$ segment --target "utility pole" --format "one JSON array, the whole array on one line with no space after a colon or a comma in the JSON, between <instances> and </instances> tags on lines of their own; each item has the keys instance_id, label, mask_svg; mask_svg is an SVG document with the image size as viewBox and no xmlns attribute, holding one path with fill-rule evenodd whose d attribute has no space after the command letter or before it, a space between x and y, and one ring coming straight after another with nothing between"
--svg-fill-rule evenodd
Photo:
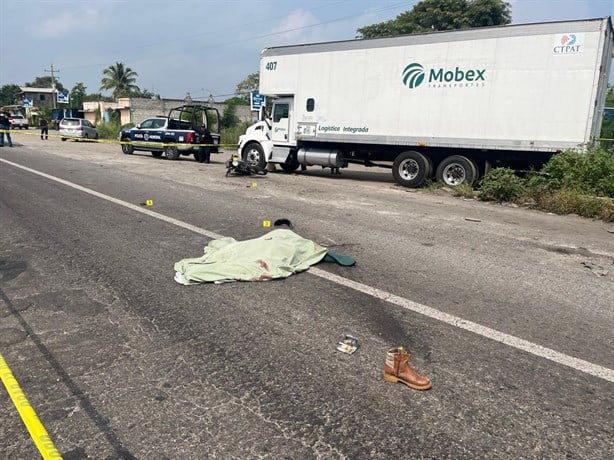
<instances>
[{"instance_id":1,"label":"utility pole","mask_svg":"<svg viewBox=\"0 0 614 460\"><path fill-rule=\"evenodd\" d=\"M53 95L52 93L53 103L53 107L55 110L56 106L56 90L55 77L55 73L59 73L61 71L53 68L55 67L51 63L50 70L46 69L43 71L51 73L52 83Z\"/></svg>"}]
</instances>

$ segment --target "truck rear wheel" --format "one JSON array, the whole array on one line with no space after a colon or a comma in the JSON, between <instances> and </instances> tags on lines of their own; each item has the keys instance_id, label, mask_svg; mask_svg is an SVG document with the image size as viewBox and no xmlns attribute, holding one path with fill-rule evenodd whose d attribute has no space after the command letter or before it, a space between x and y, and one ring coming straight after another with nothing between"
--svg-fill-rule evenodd
<instances>
[{"instance_id":1,"label":"truck rear wheel","mask_svg":"<svg viewBox=\"0 0 614 460\"><path fill-rule=\"evenodd\" d=\"M392 171L395 181L400 185L407 187L419 187L431 176L432 168L430 160L419 152L411 151L400 153L394 160Z\"/></svg>"},{"instance_id":2,"label":"truck rear wheel","mask_svg":"<svg viewBox=\"0 0 614 460\"><path fill-rule=\"evenodd\" d=\"M252 142L246 146L243 150L242 155L242 159L251 165L257 166L260 168L265 168L266 162L264 156L264 152L261 146L257 142Z\"/></svg>"},{"instance_id":3,"label":"truck rear wheel","mask_svg":"<svg viewBox=\"0 0 614 460\"><path fill-rule=\"evenodd\" d=\"M131 154L135 151L132 145L128 143L131 140L128 138L122 138L121 140L121 144L122 152L125 154Z\"/></svg>"},{"instance_id":4,"label":"truck rear wheel","mask_svg":"<svg viewBox=\"0 0 614 460\"><path fill-rule=\"evenodd\" d=\"M170 160L176 160L178 159L180 155L177 146L168 146L164 149L166 157L166 158Z\"/></svg>"},{"instance_id":5,"label":"truck rear wheel","mask_svg":"<svg viewBox=\"0 0 614 460\"><path fill-rule=\"evenodd\" d=\"M458 186L462 184L472 185L479 178L479 171L475 163L470 159L466 157L458 155L454 155L443 159L438 166L436 172L436 180L446 185L453 186Z\"/></svg>"}]
</instances>

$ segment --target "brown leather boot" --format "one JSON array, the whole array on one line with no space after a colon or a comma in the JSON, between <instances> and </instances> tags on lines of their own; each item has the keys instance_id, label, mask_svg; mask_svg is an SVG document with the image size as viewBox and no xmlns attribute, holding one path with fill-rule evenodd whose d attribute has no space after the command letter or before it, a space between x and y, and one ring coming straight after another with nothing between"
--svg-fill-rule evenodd
<instances>
[{"instance_id":1,"label":"brown leather boot","mask_svg":"<svg viewBox=\"0 0 614 460\"><path fill-rule=\"evenodd\" d=\"M400 382L416 390L426 390L432 387L431 381L426 377L418 374L409 364L410 354L402 347L391 349L387 352L383 375L385 381L394 382L392 383Z\"/></svg>"}]
</instances>

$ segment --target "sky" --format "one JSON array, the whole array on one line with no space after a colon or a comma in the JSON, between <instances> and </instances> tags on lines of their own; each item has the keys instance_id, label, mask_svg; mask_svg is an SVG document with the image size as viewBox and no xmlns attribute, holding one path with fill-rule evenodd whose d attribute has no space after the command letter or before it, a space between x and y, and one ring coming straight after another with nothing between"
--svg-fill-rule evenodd
<instances>
[{"instance_id":1,"label":"sky","mask_svg":"<svg viewBox=\"0 0 614 460\"><path fill-rule=\"evenodd\" d=\"M55 77L69 90L78 82L85 84L87 94L99 92L103 69L120 62L138 73L136 85L167 98L183 99L189 94L193 100L206 100L212 95L217 102L232 97L237 84L259 68L259 56L262 48L284 45L354 39L358 28L395 18L399 14L412 8L419 0L164 0L0 0L0 86L7 84L23 85L40 76L50 76L53 65ZM509 0L512 12L512 24L614 16L614 0Z\"/></svg>"}]
</instances>

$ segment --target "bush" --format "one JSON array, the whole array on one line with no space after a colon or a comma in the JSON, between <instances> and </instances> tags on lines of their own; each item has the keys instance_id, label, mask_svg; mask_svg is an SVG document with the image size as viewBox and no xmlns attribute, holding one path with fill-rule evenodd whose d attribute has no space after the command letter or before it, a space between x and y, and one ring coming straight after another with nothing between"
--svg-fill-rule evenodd
<instances>
[{"instance_id":1,"label":"bush","mask_svg":"<svg viewBox=\"0 0 614 460\"><path fill-rule=\"evenodd\" d=\"M98 130L100 138L105 139L112 139L117 140L120 130L120 124L115 122L111 122L109 123L101 123L97 125Z\"/></svg>"},{"instance_id":2,"label":"bush","mask_svg":"<svg viewBox=\"0 0 614 460\"><path fill-rule=\"evenodd\" d=\"M609 222L614 221L614 152L600 147L592 147L585 153L580 153L568 151L555 156L539 171L531 171L522 178L509 168L494 168L481 180L480 199L533 205L537 208L559 214L576 214L584 217L601 219ZM455 196L472 197L473 190L467 186L455 187Z\"/></svg>"},{"instance_id":3,"label":"bush","mask_svg":"<svg viewBox=\"0 0 614 460\"><path fill-rule=\"evenodd\" d=\"M550 191L567 190L572 190L583 194L608 197L614 198L614 152L597 147L592 147L585 153L567 151L555 156L543 167L542 172L547 178L545 188Z\"/></svg>"},{"instance_id":4,"label":"bush","mask_svg":"<svg viewBox=\"0 0 614 460\"><path fill-rule=\"evenodd\" d=\"M480 198L485 200L506 201L515 201L527 194L524 180L517 176L513 170L509 168L494 168L488 172L482 180Z\"/></svg>"}]
</instances>

